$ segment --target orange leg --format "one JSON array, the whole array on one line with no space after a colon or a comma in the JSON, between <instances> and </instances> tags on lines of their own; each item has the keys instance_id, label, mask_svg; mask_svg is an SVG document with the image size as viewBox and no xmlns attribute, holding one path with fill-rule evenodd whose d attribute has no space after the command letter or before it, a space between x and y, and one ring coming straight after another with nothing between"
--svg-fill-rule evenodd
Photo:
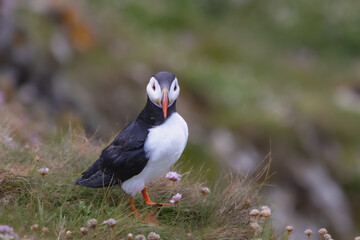
<instances>
[{"instance_id":1,"label":"orange leg","mask_svg":"<svg viewBox=\"0 0 360 240\"><path fill-rule=\"evenodd\" d=\"M131 197L130 196L129 201L132 213L137 217L139 218L141 215L136 208L134 203L134 199ZM151 214L146 220L145 218L145 222L157 225L159 225L159 222L156 217L155 214Z\"/></svg>"},{"instance_id":2,"label":"orange leg","mask_svg":"<svg viewBox=\"0 0 360 240\"><path fill-rule=\"evenodd\" d=\"M131 209L131 210L136 217L139 217L140 215L140 214L136 208L135 206L133 197L130 197L129 200L130 205Z\"/></svg>"},{"instance_id":3,"label":"orange leg","mask_svg":"<svg viewBox=\"0 0 360 240\"><path fill-rule=\"evenodd\" d=\"M156 205L157 203L152 202L147 192L147 190L145 186L144 189L142 191L143 196L144 200L145 203L149 205Z\"/></svg>"},{"instance_id":4,"label":"orange leg","mask_svg":"<svg viewBox=\"0 0 360 240\"><path fill-rule=\"evenodd\" d=\"M143 196L144 200L145 203L149 205L158 205L162 206L169 205L173 205L170 203L156 203L152 202L147 192L147 190L145 186L144 189L142 191Z\"/></svg>"}]
</instances>

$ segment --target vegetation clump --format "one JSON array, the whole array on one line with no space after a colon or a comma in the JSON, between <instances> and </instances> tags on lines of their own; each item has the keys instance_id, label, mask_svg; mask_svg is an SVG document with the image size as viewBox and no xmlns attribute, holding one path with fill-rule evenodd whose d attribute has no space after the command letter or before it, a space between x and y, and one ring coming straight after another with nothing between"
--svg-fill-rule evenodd
<instances>
[{"instance_id":1,"label":"vegetation clump","mask_svg":"<svg viewBox=\"0 0 360 240\"><path fill-rule=\"evenodd\" d=\"M105 236L111 239L123 238L128 239L140 239L142 235L150 239L184 239L190 235L195 239L212 239L237 237L244 238L252 235L247 226L249 220L248 213L253 206L259 204L259 185L244 178L226 176L211 186L204 181L204 176L197 174L196 170L186 171L180 166L175 167L173 172L151 183L148 188L155 200L161 202L172 201L177 204L161 207L154 206L150 207L142 203L141 195L135 197L141 216L137 218L131 212L126 195L117 187L98 189L82 188L73 184L74 179L96 158L105 144L99 143L87 138L83 132L69 130L48 138L38 147L25 148L13 138L11 146L7 140L0 143L1 160L0 179L0 204L1 208L0 217L0 223L10 225L21 236L30 236L34 239L49 238L79 238L84 235L92 239L99 239ZM0 124L3 130L0 137L7 136L12 131L4 121L0 118ZM158 220L158 224L152 224L145 221L149 216L153 216ZM105 224L98 226L98 221Z\"/></svg>"}]
</instances>

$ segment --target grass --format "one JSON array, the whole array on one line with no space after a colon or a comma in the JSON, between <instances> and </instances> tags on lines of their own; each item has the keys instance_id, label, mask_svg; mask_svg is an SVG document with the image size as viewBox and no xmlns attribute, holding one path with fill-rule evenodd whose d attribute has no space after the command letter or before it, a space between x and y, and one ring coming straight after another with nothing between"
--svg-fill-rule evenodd
<instances>
[{"instance_id":1,"label":"grass","mask_svg":"<svg viewBox=\"0 0 360 240\"><path fill-rule=\"evenodd\" d=\"M154 202L168 202L175 193L183 193L183 198L179 204L163 207L150 207L143 204L141 194L136 196L135 201L137 207L142 216L138 218L134 217L130 210L128 203L128 197L117 187L98 189L91 189L73 185L74 180L81 175L82 171L92 163L106 144L98 143L85 137L84 133L72 130L50 137L37 148L23 147L14 140L10 142L2 139L13 131L3 120L1 124L0 140L1 165L0 172L0 224L5 224L13 227L20 237L24 236L33 239L66 239L65 234L68 230L72 231L72 239L78 239L82 237L79 227L84 227L89 219L95 218L100 222L95 230L90 229L89 234L82 238L87 239L114 239L125 238L129 233L146 235L151 232L155 232L160 235L162 239L186 239L191 235L193 239L247 239L251 234L249 227L249 210L258 205L260 200L258 192L261 186L248 178L239 178L226 174L214 185L209 195L203 196L199 191L202 186L208 186L204 181L205 177L196 173L201 169L183 170L185 166L179 165L174 169L183 174L182 180L175 183L170 181L163 177L149 184L148 191ZM117 224L112 230L101 223L110 218L116 219ZM160 224L152 224L145 221L150 214L155 214ZM38 168L48 167L51 171L43 177L37 172ZM34 224L38 224L40 229L35 232L29 229ZM50 232L45 234L41 232L42 227L49 227Z\"/></svg>"}]
</instances>

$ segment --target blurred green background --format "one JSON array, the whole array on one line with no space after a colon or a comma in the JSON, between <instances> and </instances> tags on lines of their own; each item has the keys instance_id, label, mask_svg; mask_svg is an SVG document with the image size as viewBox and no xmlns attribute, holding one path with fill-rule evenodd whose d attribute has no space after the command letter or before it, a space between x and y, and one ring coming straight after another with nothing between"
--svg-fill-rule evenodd
<instances>
[{"instance_id":1,"label":"blurred green background","mask_svg":"<svg viewBox=\"0 0 360 240\"><path fill-rule=\"evenodd\" d=\"M281 229L289 223L294 224L297 236L302 236L304 228L325 226L344 239L360 231L360 7L359 1L311 0L241 0L223 1L219 0L131 1L109 0L105 1L15 0L1 0L0 26L0 105L7 106L22 116L20 127L12 136L20 142L40 143L58 129L77 128L85 128L89 135L107 142L139 113L146 101L145 87L152 74L161 71L170 71L178 77L181 89L178 110L189 124L190 138L182 162L197 171L204 164L204 171L210 167L209 179L214 180L217 166L228 168L239 174L253 173L271 150L272 156L272 173L271 186L264 189L264 194L275 210L274 224Z\"/></svg>"}]
</instances>

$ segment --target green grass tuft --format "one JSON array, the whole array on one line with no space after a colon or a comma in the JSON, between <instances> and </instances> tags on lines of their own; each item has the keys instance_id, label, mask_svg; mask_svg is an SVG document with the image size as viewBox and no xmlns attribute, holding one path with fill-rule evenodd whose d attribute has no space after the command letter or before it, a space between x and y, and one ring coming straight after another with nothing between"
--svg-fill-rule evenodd
<instances>
[{"instance_id":1,"label":"green grass tuft","mask_svg":"<svg viewBox=\"0 0 360 240\"><path fill-rule=\"evenodd\" d=\"M181 163L175 169L183 174L182 180L174 183L163 177L149 184L148 190L153 202L169 202L172 196L178 192L183 194L183 198L179 204L161 207L148 206L143 203L141 194L136 196L135 203L142 216L138 218L134 217L130 210L127 196L117 187L98 189L92 189L73 185L74 181L97 157L104 145L95 143L85 137L84 133L69 130L65 133L58 134L36 149L28 148L22 148L20 144L10 145L4 142L0 142L1 161L0 176L0 224L5 224L13 227L20 237L27 236L33 239L65 239L66 230L72 231L72 239L82 238L80 227L85 227L88 220L95 217L99 222L98 226L95 230L91 229L85 239L114 239L125 238L129 233L146 235L151 232L155 232L160 235L162 239L186 239L191 235L193 239L245 239L251 234L249 230L249 210L254 206L259 204L258 191L260 186L241 178L231 177L227 175L217 182L209 195L203 196L199 190L207 184L200 179L207 179L195 169L185 171L180 170L192 168ZM116 219L117 223L113 230L100 223L110 218ZM36 170L47 166L51 170L43 178ZM145 221L151 215L155 215L160 224L152 224ZM34 224L39 224L39 230L34 232L29 229ZM44 227L49 228L50 232L45 234L40 231ZM9 132L2 132L0 137L4 137Z\"/></svg>"}]
</instances>

